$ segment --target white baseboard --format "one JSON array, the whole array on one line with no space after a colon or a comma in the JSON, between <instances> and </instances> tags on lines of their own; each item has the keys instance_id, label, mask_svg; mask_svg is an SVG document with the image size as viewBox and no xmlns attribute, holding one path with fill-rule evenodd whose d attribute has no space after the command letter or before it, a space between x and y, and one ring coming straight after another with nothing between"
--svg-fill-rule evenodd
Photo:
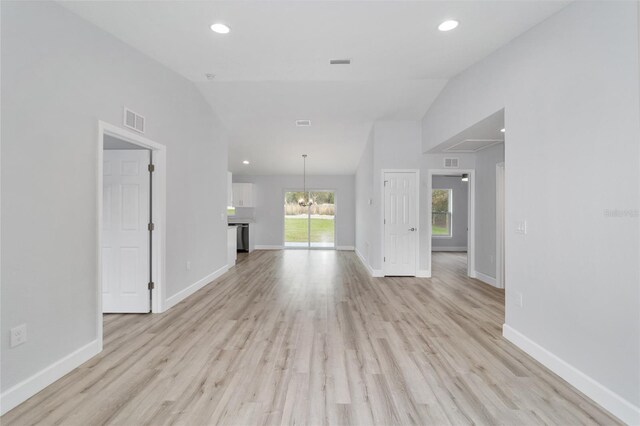
<instances>
[{"instance_id":1,"label":"white baseboard","mask_svg":"<svg viewBox=\"0 0 640 426\"><path fill-rule=\"evenodd\" d=\"M467 252L467 248L466 246L462 247L448 247L444 246L440 247L434 246L432 244L432 252Z\"/></svg>"},{"instance_id":2,"label":"white baseboard","mask_svg":"<svg viewBox=\"0 0 640 426\"><path fill-rule=\"evenodd\" d=\"M431 276L431 271L429 270L418 270L416 274L416 277L425 278L430 278Z\"/></svg>"},{"instance_id":3,"label":"white baseboard","mask_svg":"<svg viewBox=\"0 0 640 426\"><path fill-rule=\"evenodd\" d=\"M354 249L356 254L358 258L365 267L369 273L372 277L383 277L384 275L382 270L374 270L369 264L360 251L355 248Z\"/></svg>"},{"instance_id":4,"label":"white baseboard","mask_svg":"<svg viewBox=\"0 0 640 426\"><path fill-rule=\"evenodd\" d=\"M341 251L354 251L355 249L355 247L353 246L338 246L337 245L336 250Z\"/></svg>"},{"instance_id":5,"label":"white baseboard","mask_svg":"<svg viewBox=\"0 0 640 426\"><path fill-rule=\"evenodd\" d=\"M164 306L164 311L169 309L208 284L217 278L221 276L229 270L229 265L224 265L224 266L215 271L208 275L191 285L172 296L166 299Z\"/></svg>"},{"instance_id":6,"label":"white baseboard","mask_svg":"<svg viewBox=\"0 0 640 426\"><path fill-rule=\"evenodd\" d=\"M276 245L256 245L255 248L255 250L279 250L284 249L284 246Z\"/></svg>"},{"instance_id":7,"label":"white baseboard","mask_svg":"<svg viewBox=\"0 0 640 426\"><path fill-rule=\"evenodd\" d=\"M94 340L69 354L28 378L8 389L0 395L0 416L6 413L70 372L102 351L100 340Z\"/></svg>"},{"instance_id":8,"label":"white baseboard","mask_svg":"<svg viewBox=\"0 0 640 426\"><path fill-rule=\"evenodd\" d=\"M640 408L633 404L603 385L519 332L506 324L503 324L503 336L570 384L624 422L630 425L640 425Z\"/></svg>"},{"instance_id":9,"label":"white baseboard","mask_svg":"<svg viewBox=\"0 0 640 426\"><path fill-rule=\"evenodd\" d=\"M473 274L473 278L475 278L488 284L493 285L491 286L497 287L497 283L496 279L488 275L481 273L475 270Z\"/></svg>"}]
</instances>

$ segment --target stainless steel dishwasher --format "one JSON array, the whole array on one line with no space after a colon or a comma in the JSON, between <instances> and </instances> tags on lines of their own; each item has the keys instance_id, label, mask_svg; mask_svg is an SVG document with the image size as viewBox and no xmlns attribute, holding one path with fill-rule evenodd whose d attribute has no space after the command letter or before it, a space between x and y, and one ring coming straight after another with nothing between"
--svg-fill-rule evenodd
<instances>
[{"instance_id":1,"label":"stainless steel dishwasher","mask_svg":"<svg viewBox=\"0 0 640 426\"><path fill-rule=\"evenodd\" d=\"M249 252L249 223L231 223L229 224L237 227L237 252Z\"/></svg>"}]
</instances>

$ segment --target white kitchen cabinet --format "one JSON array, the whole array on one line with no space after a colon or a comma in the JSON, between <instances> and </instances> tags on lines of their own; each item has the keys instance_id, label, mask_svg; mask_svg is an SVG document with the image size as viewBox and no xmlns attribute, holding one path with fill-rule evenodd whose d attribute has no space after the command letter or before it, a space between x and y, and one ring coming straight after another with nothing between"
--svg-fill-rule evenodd
<instances>
[{"instance_id":1,"label":"white kitchen cabinet","mask_svg":"<svg viewBox=\"0 0 640 426\"><path fill-rule=\"evenodd\" d=\"M233 207L255 207L255 191L254 189L255 185L251 183L232 183L233 201Z\"/></svg>"},{"instance_id":2,"label":"white kitchen cabinet","mask_svg":"<svg viewBox=\"0 0 640 426\"><path fill-rule=\"evenodd\" d=\"M234 206L233 201L233 191L232 176L232 172L228 171L227 176L227 206L229 207Z\"/></svg>"}]
</instances>

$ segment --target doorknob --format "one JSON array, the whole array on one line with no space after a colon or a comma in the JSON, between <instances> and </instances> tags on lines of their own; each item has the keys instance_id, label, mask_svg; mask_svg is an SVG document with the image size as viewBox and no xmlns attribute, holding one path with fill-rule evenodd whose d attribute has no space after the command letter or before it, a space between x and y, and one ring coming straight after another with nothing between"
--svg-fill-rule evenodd
<instances>
[{"instance_id":1,"label":"doorknob","mask_svg":"<svg viewBox=\"0 0 640 426\"><path fill-rule=\"evenodd\" d=\"M416 231L416 229L417 228L413 227L408 230L410 231Z\"/></svg>"}]
</instances>

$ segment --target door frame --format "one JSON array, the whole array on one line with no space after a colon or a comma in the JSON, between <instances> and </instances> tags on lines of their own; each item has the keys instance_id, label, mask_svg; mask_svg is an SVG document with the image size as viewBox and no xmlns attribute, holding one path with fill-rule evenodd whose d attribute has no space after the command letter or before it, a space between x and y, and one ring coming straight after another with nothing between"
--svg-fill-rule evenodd
<instances>
[{"instance_id":1,"label":"door frame","mask_svg":"<svg viewBox=\"0 0 640 426\"><path fill-rule=\"evenodd\" d=\"M506 237L505 204L505 191L506 179L505 162L496 164L496 263L496 287L501 288L505 288L505 268L506 258L505 241Z\"/></svg>"},{"instance_id":2,"label":"door frame","mask_svg":"<svg viewBox=\"0 0 640 426\"><path fill-rule=\"evenodd\" d=\"M477 274L475 270L475 183L475 169L429 169L427 176L427 214L431 216L432 205L433 175L449 175L452 173L460 173L469 174L468 201L468 227L467 256L468 264L467 273L469 277L476 278ZM429 226L427 226L427 263L428 267L427 276L432 277L432 228L429 220Z\"/></svg>"},{"instance_id":3,"label":"door frame","mask_svg":"<svg viewBox=\"0 0 640 426\"><path fill-rule=\"evenodd\" d=\"M152 264L154 288L151 292L151 307L152 313L159 313L164 311L166 263L166 146L153 141L133 132L99 120L98 124L97 145L97 185L96 189L97 197L97 227L96 231L97 239L97 274L96 278L97 286L97 316L98 338L102 349L103 327L102 296L102 252L103 166L104 136L109 135L149 150L153 152L153 163L156 167L151 176L153 190L152 199L152 220L154 224L154 237L152 243Z\"/></svg>"},{"instance_id":4,"label":"door frame","mask_svg":"<svg viewBox=\"0 0 640 426\"><path fill-rule=\"evenodd\" d=\"M380 210L381 218L380 224L381 233L382 275L386 277L386 263L384 260L386 256L385 231L385 220L384 222L386 200L385 197L385 189L384 182L386 173L414 173L416 178L415 197L416 202L415 204L416 230L417 228L415 247L416 248L415 271L412 276L418 276L418 271L420 271L420 188L420 169L381 169L381 175L380 188L382 201Z\"/></svg>"},{"instance_id":5,"label":"door frame","mask_svg":"<svg viewBox=\"0 0 640 426\"><path fill-rule=\"evenodd\" d=\"M332 192L334 195L334 247L311 247L309 244L309 240L307 247L302 247L286 246L285 221L286 217L283 211L282 224L282 248L289 250L338 250L338 243L337 245L338 237L338 190L334 189L321 189L307 188L307 192ZM304 192L303 190L287 188L282 188L282 199L285 199L287 192ZM310 221L308 226L310 227Z\"/></svg>"}]
</instances>

